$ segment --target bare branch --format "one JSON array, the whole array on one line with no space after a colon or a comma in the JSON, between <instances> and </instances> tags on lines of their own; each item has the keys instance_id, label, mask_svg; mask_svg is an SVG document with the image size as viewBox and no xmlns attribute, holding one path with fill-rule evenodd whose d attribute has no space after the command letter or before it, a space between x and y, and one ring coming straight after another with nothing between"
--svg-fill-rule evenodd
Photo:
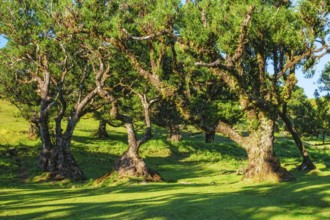
<instances>
[{"instance_id":1,"label":"bare branch","mask_svg":"<svg viewBox=\"0 0 330 220\"><path fill-rule=\"evenodd\" d=\"M160 98L158 97L156 98L154 98L149 101L149 105L151 105L155 103L160 101Z\"/></svg>"},{"instance_id":2,"label":"bare branch","mask_svg":"<svg viewBox=\"0 0 330 220\"><path fill-rule=\"evenodd\" d=\"M229 67L221 62L223 60L219 58L220 59L218 59L215 61L211 63L200 62L196 62L195 65L197 66L212 67L217 67L224 70L228 70L231 68L227 68Z\"/></svg>"},{"instance_id":3,"label":"bare branch","mask_svg":"<svg viewBox=\"0 0 330 220\"><path fill-rule=\"evenodd\" d=\"M87 94L84 98L83 100L78 103L77 104L76 110L76 114L78 117L82 115L81 114L83 110L88 103L89 102L95 97L98 92L98 88L95 88Z\"/></svg>"}]
</instances>

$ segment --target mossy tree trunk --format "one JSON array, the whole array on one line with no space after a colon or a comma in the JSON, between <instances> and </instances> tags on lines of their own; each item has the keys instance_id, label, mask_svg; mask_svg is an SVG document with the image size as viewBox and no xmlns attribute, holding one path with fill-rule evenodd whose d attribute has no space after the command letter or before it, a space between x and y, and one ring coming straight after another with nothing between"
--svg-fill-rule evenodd
<instances>
[{"instance_id":1,"label":"mossy tree trunk","mask_svg":"<svg viewBox=\"0 0 330 220\"><path fill-rule=\"evenodd\" d=\"M274 130L275 120L264 117L259 114L259 125L257 130L253 131L249 136L243 144L243 145L247 150L249 161L248 166L246 170L244 175L244 179L250 179L254 181L288 181L293 180L292 176L285 168L281 167L281 164L274 151Z\"/></svg>"},{"instance_id":2,"label":"mossy tree trunk","mask_svg":"<svg viewBox=\"0 0 330 220\"><path fill-rule=\"evenodd\" d=\"M128 134L128 148L119 159L115 162L114 167L120 176L131 177L129 176L142 177L148 181L162 181L162 177L155 171L151 169L147 166L145 162L139 155L139 150L143 142L142 140L136 140L136 133L134 128L133 123L126 122L125 124ZM145 139L149 139L152 137L150 128L147 128L146 132L144 136Z\"/></svg>"},{"instance_id":3,"label":"mossy tree trunk","mask_svg":"<svg viewBox=\"0 0 330 220\"><path fill-rule=\"evenodd\" d=\"M44 172L50 172L51 178L58 179L68 178L74 180L83 180L85 177L75 160L70 149L73 133L79 120L87 111L85 111L86 106L90 103L97 93L97 87L91 90L86 92L85 96L81 96L71 111L67 120L67 125L65 131L62 130L62 122L68 110L66 100L64 99L63 82L61 82L56 85L58 94L58 103L60 107L55 119L55 134L51 134L49 126L50 110L53 108L55 101L49 98L50 82L50 72L48 72L48 66L46 66L44 74L44 80L40 82L40 87L41 103L39 123L40 123L40 135L42 142L42 146L39 159L39 165ZM64 80L65 76L61 79ZM62 73L65 75L66 72Z\"/></svg>"},{"instance_id":4,"label":"mossy tree trunk","mask_svg":"<svg viewBox=\"0 0 330 220\"><path fill-rule=\"evenodd\" d=\"M77 123L77 120L73 119L68 122L67 128L65 133L62 133L60 126L57 121L57 124L55 134L55 139L53 142L50 134L48 126L48 122L47 118L40 118L41 126L40 128L41 132L42 146L40 154L39 164L43 172L49 172L52 179L63 179L68 178L74 180L83 180L86 178L76 162L71 152L70 147L71 143L72 135Z\"/></svg>"},{"instance_id":5,"label":"mossy tree trunk","mask_svg":"<svg viewBox=\"0 0 330 220\"><path fill-rule=\"evenodd\" d=\"M244 180L250 180L255 182L268 181L288 181L293 180L292 176L285 168L281 167L281 164L274 151L274 126L275 122L274 118L267 117L265 113L259 113L257 119L256 123L258 123L255 128L250 130L250 136L244 137L228 125L222 122L218 123L217 131L227 135L233 140L247 150L248 158L248 166L244 173Z\"/></svg>"}]
</instances>

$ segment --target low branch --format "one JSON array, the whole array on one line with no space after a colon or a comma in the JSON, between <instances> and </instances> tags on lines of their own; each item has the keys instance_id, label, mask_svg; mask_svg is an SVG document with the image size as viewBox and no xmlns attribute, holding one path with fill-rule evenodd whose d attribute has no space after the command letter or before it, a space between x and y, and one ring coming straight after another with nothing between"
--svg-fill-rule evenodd
<instances>
[{"instance_id":1,"label":"low branch","mask_svg":"<svg viewBox=\"0 0 330 220\"><path fill-rule=\"evenodd\" d=\"M246 139L246 137L244 137L232 127L229 125L223 122L219 122L216 128L216 132L221 133L228 136L229 138L238 144L243 147L245 146L244 143Z\"/></svg>"}]
</instances>

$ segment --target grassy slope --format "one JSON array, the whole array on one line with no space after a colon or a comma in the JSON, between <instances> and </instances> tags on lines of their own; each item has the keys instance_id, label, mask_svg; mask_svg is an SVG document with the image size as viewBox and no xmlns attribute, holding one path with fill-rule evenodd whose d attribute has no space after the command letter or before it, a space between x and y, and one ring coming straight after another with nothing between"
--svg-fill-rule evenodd
<instances>
[{"instance_id":1,"label":"grassy slope","mask_svg":"<svg viewBox=\"0 0 330 220\"><path fill-rule=\"evenodd\" d=\"M40 173L36 168L39 142L27 140L23 131L27 129L27 123L20 118L14 117L16 109L0 100L0 218L11 219L321 219L330 219L330 168L329 149L323 147L316 149L310 148L312 155L317 164L318 170L308 174L292 171L298 180L296 182L275 184L271 183L253 184L240 181L241 177L234 172L246 165L246 155L244 151L224 137L217 136L217 144L204 144L201 136L191 137L186 134L185 141L176 144L165 141L163 132L157 128L154 139L142 147L142 155L150 166L159 171L168 182L164 183L145 183L138 179L128 180L113 178L100 185L95 185L95 179L109 172L114 161L125 149L126 136L123 129L109 129L111 138L100 140L91 137L91 133L96 129L97 123L90 119L83 119L79 125L73 143L72 150L78 162L90 181L82 183L58 182L36 182ZM277 139L277 153L281 158L282 162L288 169L292 169L299 164L298 154L292 142L286 138ZM13 151L18 155L10 155Z\"/></svg>"}]
</instances>

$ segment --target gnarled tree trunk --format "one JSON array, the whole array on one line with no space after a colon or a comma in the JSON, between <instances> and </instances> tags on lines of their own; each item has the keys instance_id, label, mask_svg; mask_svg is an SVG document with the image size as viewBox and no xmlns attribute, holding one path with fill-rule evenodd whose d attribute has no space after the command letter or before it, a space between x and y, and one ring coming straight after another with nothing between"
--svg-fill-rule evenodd
<instances>
[{"instance_id":1,"label":"gnarled tree trunk","mask_svg":"<svg viewBox=\"0 0 330 220\"><path fill-rule=\"evenodd\" d=\"M50 178L57 180L64 179L68 178L72 180L84 180L85 178L84 174L80 169L72 155L69 147L70 141L64 138L61 141L61 145L54 145L50 148L46 148L43 144L40 155L40 166L44 172L50 172Z\"/></svg>"},{"instance_id":2,"label":"gnarled tree trunk","mask_svg":"<svg viewBox=\"0 0 330 220\"><path fill-rule=\"evenodd\" d=\"M274 146L274 120L269 118L262 113L258 113L258 121L259 125L249 133L251 134L247 137L244 137L228 125L224 123L220 122L217 127L217 131L227 135L234 141L239 144L246 149L248 156L248 166L244 173L244 180L251 180L255 182L268 181L289 181L294 179L293 177L285 168L281 167L280 161L276 156L273 148Z\"/></svg>"},{"instance_id":3,"label":"gnarled tree trunk","mask_svg":"<svg viewBox=\"0 0 330 220\"><path fill-rule=\"evenodd\" d=\"M273 148L274 146L274 130L275 120L268 118L263 113L259 113L259 124L258 129L254 130L243 144L243 145L247 150L249 161L248 166L246 170L244 175L244 179L250 179L254 181L289 181L293 180L293 177L285 168L281 167L280 161L276 156Z\"/></svg>"},{"instance_id":4,"label":"gnarled tree trunk","mask_svg":"<svg viewBox=\"0 0 330 220\"><path fill-rule=\"evenodd\" d=\"M98 94L106 100L112 105L111 112L112 116L118 120L122 121L125 125L127 130L128 138L128 150L124 152L122 156L116 161L114 165L114 169L118 172L119 176L123 176L128 177L130 176L141 177L148 181L162 181L162 178L157 172L150 169L139 155L139 149L141 145L147 141L152 137L151 122L149 108L150 110L150 105L156 101L156 99L148 101L146 95L144 94L137 93L142 103L144 114L146 126L146 131L142 138L137 139L136 134L134 127L132 118L119 112L118 102L117 98L104 89L100 78L96 78L96 83L98 87Z\"/></svg>"},{"instance_id":5,"label":"gnarled tree trunk","mask_svg":"<svg viewBox=\"0 0 330 220\"><path fill-rule=\"evenodd\" d=\"M118 171L119 176L123 176L130 177L128 176L142 177L148 181L162 181L162 177L155 171L149 168L144 161L139 155L139 149L143 141L138 141L136 138L136 134L134 128L133 123L125 123L128 134L128 150L124 152L120 159L115 162L114 167L116 171ZM147 127L146 135L148 139L151 137L151 129Z\"/></svg>"},{"instance_id":6,"label":"gnarled tree trunk","mask_svg":"<svg viewBox=\"0 0 330 220\"><path fill-rule=\"evenodd\" d=\"M76 124L77 123L69 120L68 125L66 132L64 134L58 133L61 129L56 129L55 139L55 143L52 142L48 128L48 123L41 118L41 124L40 131L41 129L42 146L40 154L39 164L43 172L50 172L50 178L57 180L68 178L74 180L84 180L85 176L77 164L71 152L70 147L72 136L72 134Z\"/></svg>"}]
</instances>

